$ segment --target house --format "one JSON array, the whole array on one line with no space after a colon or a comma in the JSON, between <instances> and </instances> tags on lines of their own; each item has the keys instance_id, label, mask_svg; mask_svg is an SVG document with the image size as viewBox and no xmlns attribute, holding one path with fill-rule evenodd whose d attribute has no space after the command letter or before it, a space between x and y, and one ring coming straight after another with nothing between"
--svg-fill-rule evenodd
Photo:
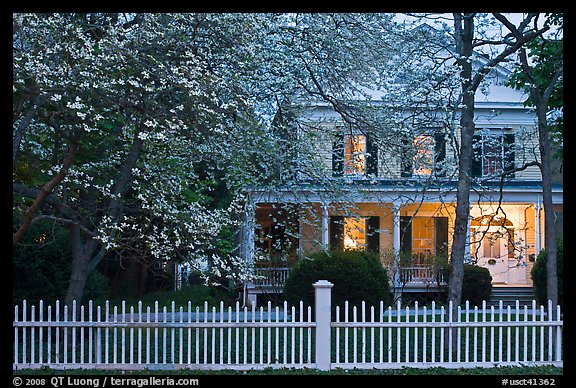
<instances>
[{"instance_id":1,"label":"house","mask_svg":"<svg viewBox=\"0 0 576 388\"><path fill-rule=\"evenodd\" d=\"M256 274L263 276L245 286L245 294L250 303L256 303L258 294L280 291L292 264L302 255L318 250L335 249L363 249L379 253L382 262L389 270L391 285L395 292L426 292L436 290L446 282L438 268L438 263L447 260L451 247L456 204L457 164L456 152L459 132L441 114L428 114L400 128L365 126L345 118L327 102L306 100L299 104L294 137L306 137L308 149L297 155L299 162L317 165L317 176L299 175L285 188L254 187L246 192L248 200L242 234L242 251L246 262L253 263ZM473 175L474 181L470 197L471 205L468 229L469 242L464 260L489 269L494 287L531 287L530 271L536 256L545 247L541 176L537 165L506 175L511 169L522 167L539 156L535 113L523 105L525 95L503 85L509 71L500 67L493 70L494 78L485 91L476 93ZM555 211L562 212L563 196L562 185L556 184L553 189ZM372 91L374 98L366 103L378 105L378 92Z\"/></svg>"}]
</instances>

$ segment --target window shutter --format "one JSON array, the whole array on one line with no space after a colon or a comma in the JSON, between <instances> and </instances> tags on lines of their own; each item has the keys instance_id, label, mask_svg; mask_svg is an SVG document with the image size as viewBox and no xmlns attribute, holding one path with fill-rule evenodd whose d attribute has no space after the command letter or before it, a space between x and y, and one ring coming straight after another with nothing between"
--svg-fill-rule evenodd
<instances>
[{"instance_id":1,"label":"window shutter","mask_svg":"<svg viewBox=\"0 0 576 388\"><path fill-rule=\"evenodd\" d=\"M380 227L380 217L376 216L371 216L366 218L366 235L367 251L379 253L379 243L380 235L379 231Z\"/></svg>"},{"instance_id":2,"label":"window shutter","mask_svg":"<svg viewBox=\"0 0 576 388\"><path fill-rule=\"evenodd\" d=\"M400 253L412 253L412 217L406 216L400 216Z\"/></svg>"},{"instance_id":3,"label":"window shutter","mask_svg":"<svg viewBox=\"0 0 576 388\"><path fill-rule=\"evenodd\" d=\"M435 244L435 255L447 257L448 255L448 217L434 217Z\"/></svg>"},{"instance_id":4,"label":"window shutter","mask_svg":"<svg viewBox=\"0 0 576 388\"><path fill-rule=\"evenodd\" d=\"M377 143L374 138L370 135L366 135L366 149L367 153L366 164L366 172L374 177L378 176L378 150Z\"/></svg>"},{"instance_id":5,"label":"window shutter","mask_svg":"<svg viewBox=\"0 0 576 388\"><path fill-rule=\"evenodd\" d=\"M473 154L472 167L471 171L472 177L482 177L482 170L483 172L482 163L482 135L473 135Z\"/></svg>"},{"instance_id":6,"label":"window shutter","mask_svg":"<svg viewBox=\"0 0 576 388\"><path fill-rule=\"evenodd\" d=\"M436 177L444 177L446 174L446 167L444 163L446 155L446 145L445 134L442 132L438 132L434 134L434 173Z\"/></svg>"},{"instance_id":7,"label":"window shutter","mask_svg":"<svg viewBox=\"0 0 576 388\"><path fill-rule=\"evenodd\" d=\"M344 168L344 135L341 133L336 134L333 142L332 155L332 168L333 176L336 177L343 176Z\"/></svg>"},{"instance_id":8,"label":"window shutter","mask_svg":"<svg viewBox=\"0 0 576 388\"><path fill-rule=\"evenodd\" d=\"M411 177L413 174L413 139L409 136L403 136L404 142L402 149L401 162L401 177Z\"/></svg>"},{"instance_id":9,"label":"window shutter","mask_svg":"<svg viewBox=\"0 0 576 388\"><path fill-rule=\"evenodd\" d=\"M514 151L515 135L513 134L504 134L503 137L504 162L504 172L512 171L515 167L515 149ZM514 179L515 174L513 173L507 176Z\"/></svg>"},{"instance_id":10,"label":"window shutter","mask_svg":"<svg viewBox=\"0 0 576 388\"><path fill-rule=\"evenodd\" d=\"M340 216L330 216L329 219L329 249L343 250L344 221L344 217Z\"/></svg>"}]
</instances>

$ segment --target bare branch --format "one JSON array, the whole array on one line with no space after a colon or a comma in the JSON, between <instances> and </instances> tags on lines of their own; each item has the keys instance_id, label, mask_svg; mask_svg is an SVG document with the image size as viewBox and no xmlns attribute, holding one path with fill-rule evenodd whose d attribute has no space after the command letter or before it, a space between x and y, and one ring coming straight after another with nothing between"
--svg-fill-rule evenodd
<instances>
[{"instance_id":1,"label":"bare branch","mask_svg":"<svg viewBox=\"0 0 576 388\"><path fill-rule=\"evenodd\" d=\"M79 223L69 219L54 216L46 215L40 215L31 220L31 224L44 220L52 220L58 223L66 225L75 225L79 227L82 232L91 237L95 237L96 235L91 231Z\"/></svg>"},{"instance_id":2,"label":"bare branch","mask_svg":"<svg viewBox=\"0 0 576 388\"><path fill-rule=\"evenodd\" d=\"M34 213L39 209L43 202L50 194L58 184L60 184L67 174L69 168L72 164L75 156L78 140L74 139L69 145L68 154L60 171L42 188L29 208L25 212L22 223L17 231L13 235L13 246L15 246L27 230L31 223Z\"/></svg>"}]
</instances>

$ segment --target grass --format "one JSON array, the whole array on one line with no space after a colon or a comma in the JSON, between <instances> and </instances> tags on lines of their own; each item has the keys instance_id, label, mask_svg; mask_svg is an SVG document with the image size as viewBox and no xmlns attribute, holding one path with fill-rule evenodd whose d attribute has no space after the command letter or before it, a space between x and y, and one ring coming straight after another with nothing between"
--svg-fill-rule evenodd
<instances>
[{"instance_id":1,"label":"grass","mask_svg":"<svg viewBox=\"0 0 576 388\"><path fill-rule=\"evenodd\" d=\"M142 371L129 371L131 372L74 369L63 371L45 368L35 370L29 369L14 371L13 375L57 375L61 374L72 375L167 375L208 376L231 375L239 376L246 375L303 375L307 376L324 375L352 375L356 376L363 375L450 375L494 375L517 376L541 376L548 375L552 376L563 375L563 368L548 366L537 366L533 367L506 367L484 368L466 368L450 369L442 367L422 369L417 368L379 369L337 369L329 371L320 371L315 369L305 368L301 369L287 368L276 369L268 368L261 370L251 370L245 371L229 370L209 371L205 370L183 369L171 371L146 370Z\"/></svg>"}]
</instances>

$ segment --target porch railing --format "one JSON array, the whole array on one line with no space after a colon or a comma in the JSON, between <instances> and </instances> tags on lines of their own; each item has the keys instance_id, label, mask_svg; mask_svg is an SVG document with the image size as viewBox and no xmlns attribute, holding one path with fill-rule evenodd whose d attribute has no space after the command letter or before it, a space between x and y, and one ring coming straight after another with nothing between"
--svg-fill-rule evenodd
<instances>
[{"instance_id":1,"label":"porch railing","mask_svg":"<svg viewBox=\"0 0 576 388\"><path fill-rule=\"evenodd\" d=\"M446 283L443 271L442 271L430 266L423 266L418 266L402 267L400 270L400 279L401 283L406 285L415 284L421 284L438 285L436 284L445 285Z\"/></svg>"},{"instance_id":2,"label":"porch railing","mask_svg":"<svg viewBox=\"0 0 576 388\"><path fill-rule=\"evenodd\" d=\"M256 267L255 272L256 278L254 279L253 284L258 287L272 287L283 288L289 273L290 269L289 267Z\"/></svg>"},{"instance_id":3,"label":"porch railing","mask_svg":"<svg viewBox=\"0 0 576 388\"><path fill-rule=\"evenodd\" d=\"M403 285L427 285L431 286L446 285L446 281L443 272L433 267L427 266L411 266L401 268L400 273L400 280ZM255 273L256 277L252 283L256 287L278 288L282 289L290 271L290 267L255 267Z\"/></svg>"}]
</instances>

